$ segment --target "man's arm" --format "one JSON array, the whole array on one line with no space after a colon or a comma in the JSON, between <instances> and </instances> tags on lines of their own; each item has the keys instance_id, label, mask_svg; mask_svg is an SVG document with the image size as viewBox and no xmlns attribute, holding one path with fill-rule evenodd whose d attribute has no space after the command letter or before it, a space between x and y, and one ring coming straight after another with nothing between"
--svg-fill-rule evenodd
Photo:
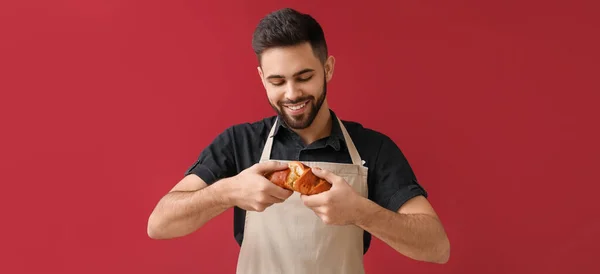
<instances>
[{"instance_id":1,"label":"man's arm","mask_svg":"<svg viewBox=\"0 0 600 274\"><path fill-rule=\"evenodd\" d=\"M424 196L416 196L402 204L397 212L382 207L366 197L361 196L341 177L329 171L315 168L313 174L330 182L332 186L330 190L314 195L302 195L301 197L305 205L310 208L321 218L324 223L332 225L356 225L380 239L400 253L410 258L421 261L440 263L445 263L449 260L450 244L443 227L434 210Z\"/></svg>"},{"instance_id":2,"label":"man's arm","mask_svg":"<svg viewBox=\"0 0 600 274\"><path fill-rule=\"evenodd\" d=\"M380 239L400 253L415 260L439 263L443 264L449 260L450 252L450 244L444 229L437 215L432 207L425 197L421 196L416 196L403 204L397 212L388 210L365 198L359 197L358 216L355 224Z\"/></svg>"},{"instance_id":3,"label":"man's arm","mask_svg":"<svg viewBox=\"0 0 600 274\"><path fill-rule=\"evenodd\" d=\"M362 197L348 185L344 179L328 171L314 169L313 173L317 176L323 178L332 183L332 188L328 191L315 195L302 197L305 203L309 207L327 224L343 225L354 224L380 239L403 255L421 261L440 263L448 262L450 251L450 244L443 227L436 213L426 198L428 194L419 184L408 162L396 144L389 137L384 136L380 145L377 158L369 170L369 197Z\"/></svg>"},{"instance_id":4,"label":"man's arm","mask_svg":"<svg viewBox=\"0 0 600 274\"><path fill-rule=\"evenodd\" d=\"M383 135L375 164L371 169L372 173L370 179L372 193L368 199L358 199L361 206L356 209L360 212L357 221L357 225L374 235L402 254L417 260L438 263L444 263L449 260L450 248L449 241L439 218L427 199L428 194L418 181L408 161L403 153L393 140L387 136Z\"/></svg>"},{"instance_id":5,"label":"man's arm","mask_svg":"<svg viewBox=\"0 0 600 274\"><path fill-rule=\"evenodd\" d=\"M159 201L148 219L147 234L153 239L166 239L184 236L193 232L198 229L211 219L225 211L231 206L226 196L229 192L225 189L228 185L228 178L236 175L233 136L234 127L229 127L215 137L211 143L203 149L197 160L185 173L184 177Z\"/></svg>"},{"instance_id":6,"label":"man's arm","mask_svg":"<svg viewBox=\"0 0 600 274\"><path fill-rule=\"evenodd\" d=\"M192 174L186 176L167 194L160 200L151 214L148 220L147 234L154 239L168 239L187 235L197 230L207 222L232 206L227 196L227 179L220 180L208 186L203 180L196 175Z\"/></svg>"},{"instance_id":7,"label":"man's arm","mask_svg":"<svg viewBox=\"0 0 600 274\"><path fill-rule=\"evenodd\" d=\"M251 211L262 211L275 203L281 203L291 196L293 192L279 187L275 185L265 178L263 174L278 170L287 169L287 164L274 161L266 162L258 163L244 170L237 175L220 179L208 186L199 176L192 174L185 177L166 195L160 200L148 220L148 235L155 239L166 239L184 236L197 230L206 223L229 208L235 206Z\"/></svg>"}]
</instances>

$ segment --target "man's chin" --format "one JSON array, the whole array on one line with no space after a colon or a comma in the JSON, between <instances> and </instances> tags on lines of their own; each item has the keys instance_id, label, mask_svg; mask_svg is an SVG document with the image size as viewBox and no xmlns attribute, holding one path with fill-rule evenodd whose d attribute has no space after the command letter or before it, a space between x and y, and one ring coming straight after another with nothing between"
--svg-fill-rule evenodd
<instances>
[{"instance_id":1,"label":"man's chin","mask_svg":"<svg viewBox=\"0 0 600 274\"><path fill-rule=\"evenodd\" d=\"M299 130L300 129L304 129L311 125L307 115L301 115L298 117L291 117L285 114L283 118L287 126L293 129Z\"/></svg>"},{"instance_id":2,"label":"man's chin","mask_svg":"<svg viewBox=\"0 0 600 274\"><path fill-rule=\"evenodd\" d=\"M290 113L284 108L283 107L283 112L279 111L280 117L284 120L286 124L289 128L298 130L300 129L304 129L310 126L311 122L310 119L311 115L311 111L313 111L312 106L308 106L307 110L300 114L296 114L294 115Z\"/></svg>"}]
</instances>

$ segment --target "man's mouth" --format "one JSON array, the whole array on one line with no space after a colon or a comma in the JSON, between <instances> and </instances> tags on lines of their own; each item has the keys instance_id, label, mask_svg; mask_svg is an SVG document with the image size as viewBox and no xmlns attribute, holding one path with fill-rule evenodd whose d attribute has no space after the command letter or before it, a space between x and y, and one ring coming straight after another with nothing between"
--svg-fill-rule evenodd
<instances>
[{"instance_id":1,"label":"man's mouth","mask_svg":"<svg viewBox=\"0 0 600 274\"><path fill-rule=\"evenodd\" d=\"M302 102L298 104L290 105L285 105L283 106L293 111L296 111L301 109L306 106L309 101L308 100L303 102Z\"/></svg>"}]
</instances>

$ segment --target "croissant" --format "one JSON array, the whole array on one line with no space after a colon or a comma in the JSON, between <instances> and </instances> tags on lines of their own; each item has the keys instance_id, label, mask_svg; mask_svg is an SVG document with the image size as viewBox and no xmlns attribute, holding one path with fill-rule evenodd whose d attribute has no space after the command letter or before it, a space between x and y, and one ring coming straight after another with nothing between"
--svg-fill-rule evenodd
<instances>
[{"instance_id":1,"label":"croissant","mask_svg":"<svg viewBox=\"0 0 600 274\"><path fill-rule=\"evenodd\" d=\"M286 189L298 192L305 195L319 194L330 189L332 185L327 181L314 175L311 168L298 161L292 161L288 163L288 169L280 170L266 174L265 177L274 184Z\"/></svg>"}]
</instances>

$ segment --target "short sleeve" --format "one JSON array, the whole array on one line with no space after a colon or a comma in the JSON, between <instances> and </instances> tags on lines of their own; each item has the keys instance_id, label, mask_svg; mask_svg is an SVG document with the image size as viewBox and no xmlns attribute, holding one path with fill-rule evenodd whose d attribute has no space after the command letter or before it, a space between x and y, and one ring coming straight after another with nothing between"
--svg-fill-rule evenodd
<instances>
[{"instance_id":1,"label":"short sleeve","mask_svg":"<svg viewBox=\"0 0 600 274\"><path fill-rule=\"evenodd\" d=\"M221 179L235 175L236 169L234 155L234 146L233 128L230 127L225 130L215 137L211 143L202 150L198 158L184 174L186 176L192 174L196 175L209 185Z\"/></svg>"},{"instance_id":2,"label":"short sleeve","mask_svg":"<svg viewBox=\"0 0 600 274\"><path fill-rule=\"evenodd\" d=\"M408 161L397 145L389 137L384 136L377 156L373 192L373 200L381 206L395 212L407 201L412 198L420 195L426 197L428 196L427 192L419 183Z\"/></svg>"}]
</instances>

